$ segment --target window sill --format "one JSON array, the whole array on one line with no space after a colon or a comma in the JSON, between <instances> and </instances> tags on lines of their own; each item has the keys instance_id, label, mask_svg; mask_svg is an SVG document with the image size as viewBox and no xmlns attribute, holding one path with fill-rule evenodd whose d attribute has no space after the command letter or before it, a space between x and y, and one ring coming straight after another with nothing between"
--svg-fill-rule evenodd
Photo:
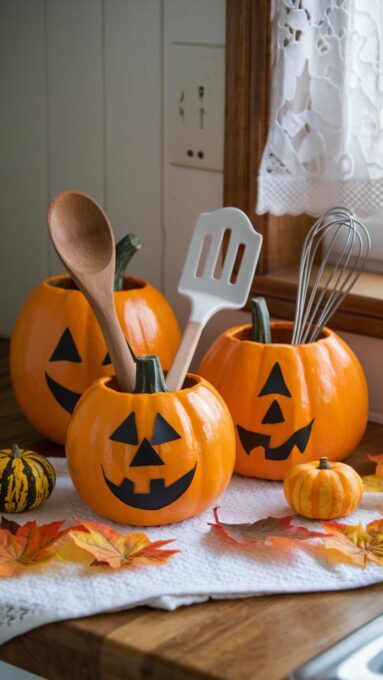
<instances>
[{"instance_id":1,"label":"window sill","mask_svg":"<svg viewBox=\"0 0 383 680\"><path fill-rule=\"evenodd\" d=\"M341 306L331 319L330 326L335 329L364 335L372 337L383 338L383 273L363 272L354 286L351 293L347 295ZM251 292L253 296L262 296L266 299L271 316L290 320L294 318L299 267L295 266L265 275L255 276Z\"/></svg>"}]
</instances>

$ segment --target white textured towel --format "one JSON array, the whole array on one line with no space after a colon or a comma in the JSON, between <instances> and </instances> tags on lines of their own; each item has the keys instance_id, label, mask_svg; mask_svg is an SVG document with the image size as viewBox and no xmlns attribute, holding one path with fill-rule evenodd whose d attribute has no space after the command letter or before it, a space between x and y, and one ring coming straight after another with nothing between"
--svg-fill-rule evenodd
<instances>
[{"instance_id":1,"label":"white textured towel","mask_svg":"<svg viewBox=\"0 0 383 680\"><path fill-rule=\"evenodd\" d=\"M383 580L383 568L371 563L365 570L345 564L330 566L298 545L287 555L280 555L275 560L271 550L257 555L256 551L237 551L213 532L208 523L214 521L213 512L209 510L197 517L176 524L153 528L142 528L151 540L176 539L169 547L182 550L166 564L159 566L146 566L134 570L126 568L117 571L85 566L81 563L53 561L42 570L26 570L22 574L9 578L0 579L0 643L40 625L50 622L144 605L169 610L210 599L235 598L274 593L338 590L369 585ZM284 498L281 483L260 481L235 476L219 501L221 522L251 522L270 515L280 517L292 514ZM73 524L73 515L83 520L107 521L93 514L80 500L69 478L65 459L52 459L57 473L57 484L51 496L38 510L18 515L3 515L22 523L34 519L40 524L67 517ZM364 494L363 500L357 511L343 520L350 524L361 522L366 523L380 516L381 494ZM293 522L320 531L320 525L298 518ZM125 532L136 529L107 522L113 526Z\"/></svg>"}]
</instances>

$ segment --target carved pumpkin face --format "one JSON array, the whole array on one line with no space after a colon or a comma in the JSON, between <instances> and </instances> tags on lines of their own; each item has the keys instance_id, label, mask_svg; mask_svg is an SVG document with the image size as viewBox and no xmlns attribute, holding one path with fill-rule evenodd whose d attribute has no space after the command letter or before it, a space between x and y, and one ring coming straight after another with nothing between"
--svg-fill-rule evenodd
<instances>
[{"instance_id":1,"label":"carved pumpkin face","mask_svg":"<svg viewBox=\"0 0 383 680\"><path fill-rule=\"evenodd\" d=\"M338 460L348 456L361 439L367 422L368 402L366 382L359 362L349 347L336 335L328 329L324 330L323 337L314 343L296 346L289 344L292 323L272 323L273 343L263 344L249 340L249 325L232 328L218 338L203 359L199 372L217 388L229 406L237 431L237 451L235 471L241 474L268 479L282 479L293 465L326 456L331 460Z\"/></svg>"},{"instance_id":2,"label":"carved pumpkin face","mask_svg":"<svg viewBox=\"0 0 383 680\"><path fill-rule=\"evenodd\" d=\"M277 446L271 446L273 427L270 427L270 434L248 430L240 425L237 425L237 430L240 441L243 448L249 456L253 450L259 447L263 448L265 460L276 461L284 461L288 460L295 446L303 455L308 444L315 419L313 417L308 423L296 430ZM277 361L273 366L267 379L259 394L259 398L263 397L267 397L265 404L267 410L261 421L261 425L277 425L280 427L287 421L279 403L275 397L277 396L292 399L292 396L284 380L280 365ZM273 399L271 403L268 395L272 395ZM288 407L286 403L286 412Z\"/></svg>"},{"instance_id":3,"label":"carved pumpkin face","mask_svg":"<svg viewBox=\"0 0 383 680\"><path fill-rule=\"evenodd\" d=\"M70 389L54 379L48 371L45 371L45 378L49 389L56 402L70 415L71 415L82 393ZM83 363L78 351L72 335L69 328L66 328L49 360L50 364L58 361L62 362ZM111 363L108 353L102 363L102 367Z\"/></svg>"},{"instance_id":4,"label":"carved pumpkin face","mask_svg":"<svg viewBox=\"0 0 383 680\"><path fill-rule=\"evenodd\" d=\"M182 520L206 510L219 497L228 483L233 470L235 455L235 431L228 409L220 396L207 382L196 376L189 376L189 386L174 393L132 394L116 392L111 379L103 378L92 385L77 405L68 429L66 451L70 473L74 484L83 501L97 513L117 522L138 525L158 525Z\"/></svg>"},{"instance_id":5,"label":"carved pumpkin face","mask_svg":"<svg viewBox=\"0 0 383 680\"><path fill-rule=\"evenodd\" d=\"M10 359L12 384L18 403L31 424L45 436L60 444L64 443L67 428L72 412L82 393L98 378L111 375L113 370L101 332L92 311L81 292L70 287L70 277L60 276L42 282L27 301L19 316L12 336ZM118 316L126 338L137 353L155 352L161 357L165 370L169 368L179 342L180 334L176 319L167 301L156 289L146 282L125 277L125 289L115 293L115 302Z\"/></svg>"},{"instance_id":6,"label":"carved pumpkin face","mask_svg":"<svg viewBox=\"0 0 383 680\"><path fill-rule=\"evenodd\" d=\"M158 470L158 466L165 466L165 459L159 454L164 450L164 458L167 452L165 445L182 438L160 413L156 413L152 433L149 440L145 435L139 443L136 420L136 415L133 410L129 415L110 437L111 440L132 446L139 444L129 464L129 468L140 468L144 478L146 479L146 467ZM103 470L105 482L114 496L128 506L145 510L157 510L173 503L184 494L192 482L196 471L197 463L196 461L189 470L169 484L165 485L165 477L155 477L150 479L148 489L143 492L135 489L135 482L129 477L125 477L120 484L115 484L108 478ZM172 446L170 455L174 455Z\"/></svg>"}]
</instances>

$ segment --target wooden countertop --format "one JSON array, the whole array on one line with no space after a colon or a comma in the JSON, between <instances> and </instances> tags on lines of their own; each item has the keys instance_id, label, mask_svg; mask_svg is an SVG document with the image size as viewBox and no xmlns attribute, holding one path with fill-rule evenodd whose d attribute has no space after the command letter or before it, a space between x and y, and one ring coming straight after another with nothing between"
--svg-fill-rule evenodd
<instances>
[{"instance_id":1,"label":"wooden countertop","mask_svg":"<svg viewBox=\"0 0 383 680\"><path fill-rule=\"evenodd\" d=\"M383 584L343 592L269 596L207 603L181 608L174 612L162 612L143 607L127 611L45 625L10 641L0 647L0 659L52 680L121 680L170 680L212 679L221 680L279 680L287 677L292 670L383 611ZM34 447L50 455L63 455L63 449L41 438L29 425L20 412L11 392L7 368L7 343L0 340L0 446L8 446L15 440L22 446ZM363 442L348 461L363 474L372 472L374 466L368 462L366 454L381 451L383 447L383 427L370 422Z\"/></svg>"}]
</instances>

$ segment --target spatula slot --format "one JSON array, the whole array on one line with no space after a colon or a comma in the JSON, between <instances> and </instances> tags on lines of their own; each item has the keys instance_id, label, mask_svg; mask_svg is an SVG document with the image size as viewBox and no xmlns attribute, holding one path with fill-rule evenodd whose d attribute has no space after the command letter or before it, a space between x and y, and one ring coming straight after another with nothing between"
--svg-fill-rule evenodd
<instances>
[{"instance_id":1,"label":"spatula slot","mask_svg":"<svg viewBox=\"0 0 383 680\"><path fill-rule=\"evenodd\" d=\"M204 238L199 258L197 262L197 268L196 266L195 276L199 278L203 276L205 269L208 256L211 247L212 239L211 234L207 234Z\"/></svg>"},{"instance_id":2,"label":"spatula slot","mask_svg":"<svg viewBox=\"0 0 383 680\"><path fill-rule=\"evenodd\" d=\"M241 243L240 243L237 249L236 255L235 258L234 266L232 269L229 281L231 284L235 284L237 280L238 275L244 255L245 251L245 244Z\"/></svg>"},{"instance_id":3,"label":"spatula slot","mask_svg":"<svg viewBox=\"0 0 383 680\"><path fill-rule=\"evenodd\" d=\"M217 280L221 278L225 263L229 250L229 246L232 233L232 228L226 228L223 233L220 242L213 274L213 277Z\"/></svg>"}]
</instances>

